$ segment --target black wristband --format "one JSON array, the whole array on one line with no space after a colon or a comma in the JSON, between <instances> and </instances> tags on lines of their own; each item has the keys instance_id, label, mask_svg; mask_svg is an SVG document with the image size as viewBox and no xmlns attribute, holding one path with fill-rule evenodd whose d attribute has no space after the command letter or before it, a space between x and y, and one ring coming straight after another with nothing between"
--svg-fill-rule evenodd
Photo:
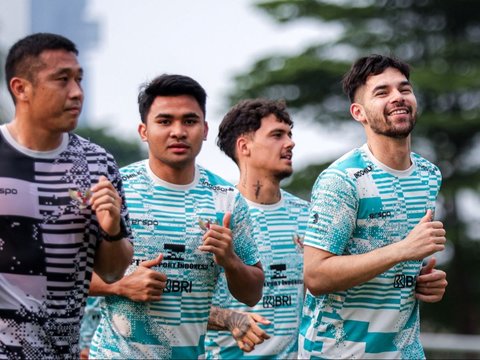
<instances>
[{"instance_id":1,"label":"black wristband","mask_svg":"<svg viewBox=\"0 0 480 360\"><path fill-rule=\"evenodd\" d=\"M120 225L120 230L118 234L111 236L107 233L104 231L102 231L102 235L103 239L109 242L113 242L118 241L124 238L128 235L124 221L121 218Z\"/></svg>"}]
</instances>

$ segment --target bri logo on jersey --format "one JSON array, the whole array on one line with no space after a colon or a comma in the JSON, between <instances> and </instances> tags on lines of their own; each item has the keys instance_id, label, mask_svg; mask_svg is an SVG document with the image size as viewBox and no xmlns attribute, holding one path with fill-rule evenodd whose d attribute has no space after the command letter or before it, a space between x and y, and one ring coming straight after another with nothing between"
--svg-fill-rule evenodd
<instances>
[{"instance_id":1,"label":"bri logo on jersey","mask_svg":"<svg viewBox=\"0 0 480 360\"><path fill-rule=\"evenodd\" d=\"M182 280L173 280L167 279L166 284L166 286L163 291L165 293L177 293L182 292L191 293L192 291L192 281Z\"/></svg>"},{"instance_id":2,"label":"bri logo on jersey","mask_svg":"<svg viewBox=\"0 0 480 360\"><path fill-rule=\"evenodd\" d=\"M287 306L291 306L292 304L292 296L290 295L264 295L263 298L262 304L263 308L271 308Z\"/></svg>"},{"instance_id":3,"label":"bri logo on jersey","mask_svg":"<svg viewBox=\"0 0 480 360\"><path fill-rule=\"evenodd\" d=\"M399 275L395 275L394 282L394 288L400 288L413 287L415 284L415 277L410 275L406 275L400 274Z\"/></svg>"}]
</instances>

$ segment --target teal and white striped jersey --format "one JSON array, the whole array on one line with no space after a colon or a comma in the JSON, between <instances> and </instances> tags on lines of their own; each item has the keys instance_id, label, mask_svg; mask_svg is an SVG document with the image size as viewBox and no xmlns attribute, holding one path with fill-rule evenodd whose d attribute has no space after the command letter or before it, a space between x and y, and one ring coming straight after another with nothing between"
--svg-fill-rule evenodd
<instances>
[{"instance_id":1,"label":"teal and white striped jersey","mask_svg":"<svg viewBox=\"0 0 480 360\"><path fill-rule=\"evenodd\" d=\"M208 331L206 340L207 358L239 359L296 358L298 345L298 333L303 301L303 240L307 224L308 214L308 203L282 190L281 194L282 198L277 204L269 205L262 205L248 201L252 223L253 236L259 249L261 261L265 272L265 280L263 290L263 296L260 302L252 308L248 307L234 299L229 292L223 273L216 288L213 304L219 307L242 311L257 313L273 322L268 326L262 326L271 337L263 343L256 346L254 351L244 354L238 347L230 331Z\"/></svg>"},{"instance_id":2,"label":"teal and white striped jersey","mask_svg":"<svg viewBox=\"0 0 480 360\"><path fill-rule=\"evenodd\" d=\"M389 168L374 158L369 148L365 145L351 151L336 161L319 176L314 186L305 244L339 255L353 255L366 253L378 248L400 241L417 225L428 209L434 210L436 198L441 184L441 174L437 167L417 154L411 153L412 166L407 170L399 171ZM418 302L415 297L415 282L421 268L421 261L406 261L398 264L367 282L347 290L315 297L307 291L303 312L299 341L299 358L317 357L324 358L396 358L419 359L425 357L419 338L419 315Z\"/></svg>"},{"instance_id":3,"label":"teal and white striped jersey","mask_svg":"<svg viewBox=\"0 0 480 360\"><path fill-rule=\"evenodd\" d=\"M232 212L231 227L233 235L235 252L248 266L259 262L258 250L250 234L250 224L248 206L236 188L219 177L197 165L194 181L188 185L176 185L165 182L155 176L148 165L148 161L144 160L120 169L125 188L127 205L132 215L130 219L134 238L134 258L132 264L127 270L127 274L132 273L142 261L156 258L162 252L164 256L162 263L153 269L166 274L168 279L161 300L157 302L139 303L120 296L107 296L102 306L102 319L92 341L91 358L153 358L162 359L179 358L183 359L204 357L204 342L206 329L213 293L221 268L214 263L213 255L198 250L209 223L222 223L223 216L228 211Z\"/></svg>"}]
</instances>

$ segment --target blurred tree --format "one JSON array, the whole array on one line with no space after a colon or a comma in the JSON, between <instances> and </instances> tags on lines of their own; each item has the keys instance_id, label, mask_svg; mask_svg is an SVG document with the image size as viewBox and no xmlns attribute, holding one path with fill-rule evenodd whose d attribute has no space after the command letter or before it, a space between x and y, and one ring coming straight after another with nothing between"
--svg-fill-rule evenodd
<instances>
[{"instance_id":1,"label":"blurred tree","mask_svg":"<svg viewBox=\"0 0 480 360\"><path fill-rule=\"evenodd\" d=\"M146 150L142 148L140 142L131 140L125 140L108 134L107 130L104 128L100 128L80 127L75 130L75 133L100 145L110 152L115 158L119 167L144 159L148 156Z\"/></svg>"},{"instance_id":2,"label":"blurred tree","mask_svg":"<svg viewBox=\"0 0 480 360\"><path fill-rule=\"evenodd\" d=\"M480 2L476 0L305 0L262 1L256 5L280 23L290 23L306 19L330 24L339 28L338 36L331 40L312 45L297 55L276 55L258 60L247 73L236 77L237 88L230 98L232 103L242 98L258 97L285 98L297 121L308 119L326 125L338 127L350 120L347 97L342 94L340 80L355 58L373 53L392 54L407 61L413 66L412 79L421 112L414 136L414 149L440 166L444 177L438 214L442 217L454 255L446 266L449 284L444 300L439 304L424 306L422 312L424 328L439 331L444 330L470 334L480 332L480 276L477 264L480 257L480 247L477 210L463 205L466 199L478 199L480 184L480 160L478 156L480 126ZM308 193L318 172L325 164L320 164L296 173L286 188L304 196Z\"/></svg>"}]
</instances>

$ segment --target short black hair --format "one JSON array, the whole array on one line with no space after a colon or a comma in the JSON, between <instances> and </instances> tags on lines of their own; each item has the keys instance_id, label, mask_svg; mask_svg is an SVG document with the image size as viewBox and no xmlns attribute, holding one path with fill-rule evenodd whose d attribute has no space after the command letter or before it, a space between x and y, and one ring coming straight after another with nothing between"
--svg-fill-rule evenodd
<instances>
[{"instance_id":1,"label":"short black hair","mask_svg":"<svg viewBox=\"0 0 480 360\"><path fill-rule=\"evenodd\" d=\"M138 102L140 115L142 123L146 123L148 113L152 104L156 97L161 96L174 96L189 95L195 98L205 117L206 113L206 102L207 94L203 87L196 81L188 76L180 75L163 74L142 85L138 97Z\"/></svg>"},{"instance_id":2,"label":"short black hair","mask_svg":"<svg viewBox=\"0 0 480 360\"><path fill-rule=\"evenodd\" d=\"M273 100L261 99L249 99L241 101L232 107L224 117L219 127L217 139L217 144L221 150L235 162L238 164L236 156L236 142L239 136L257 131L261 126L261 120L266 117L272 114L276 116L279 121L287 124L293 127L293 122L289 114L286 109L286 103L282 100Z\"/></svg>"},{"instance_id":3,"label":"short black hair","mask_svg":"<svg viewBox=\"0 0 480 360\"><path fill-rule=\"evenodd\" d=\"M64 50L78 55L78 51L75 44L70 40L61 35L49 33L36 33L27 36L16 42L9 50L5 64L5 72L7 87L14 101L16 100L9 85L11 79L16 76L23 77L30 81L35 81L35 74L45 65L38 59L42 52L48 50Z\"/></svg>"},{"instance_id":4,"label":"short black hair","mask_svg":"<svg viewBox=\"0 0 480 360\"><path fill-rule=\"evenodd\" d=\"M353 104L353 102L358 88L366 83L367 79L370 75L377 75L389 68L394 68L398 70L409 80L410 74L410 66L398 58L375 54L374 54L360 58L355 62L343 78L343 89Z\"/></svg>"}]
</instances>

